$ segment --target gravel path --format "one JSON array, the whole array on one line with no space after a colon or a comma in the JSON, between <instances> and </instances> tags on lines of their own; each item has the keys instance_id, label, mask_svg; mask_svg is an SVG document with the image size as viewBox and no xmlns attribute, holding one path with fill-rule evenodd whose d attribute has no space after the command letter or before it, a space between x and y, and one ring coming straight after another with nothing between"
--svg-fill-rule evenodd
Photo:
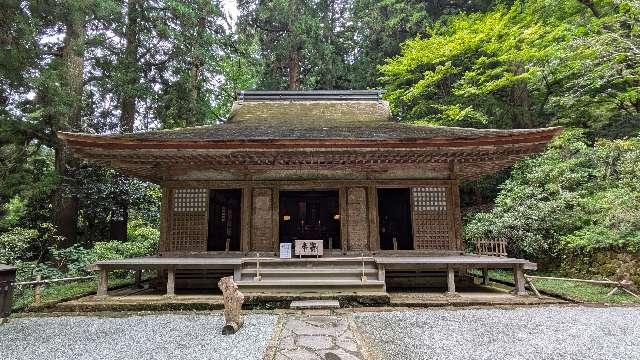
<instances>
[{"instance_id":1,"label":"gravel path","mask_svg":"<svg viewBox=\"0 0 640 360\"><path fill-rule=\"evenodd\" d=\"M374 350L386 359L598 359L640 359L640 308L539 307L511 309L467 309L463 310L447 309L353 314L356 323Z\"/></svg>"},{"instance_id":2,"label":"gravel path","mask_svg":"<svg viewBox=\"0 0 640 360\"><path fill-rule=\"evenodd\" d=\"M236 335L224 336L220 334L223 324L222 315L150 315L117 318L97 317L71 317L17 318L0 328L0 359L9 360L50 359L54 360L79 359L131 359L135 360L154 359L261 359L273 332L277 317L268 315L250 315L245 317L245 325Z\"/></svg>"}]
</instances>

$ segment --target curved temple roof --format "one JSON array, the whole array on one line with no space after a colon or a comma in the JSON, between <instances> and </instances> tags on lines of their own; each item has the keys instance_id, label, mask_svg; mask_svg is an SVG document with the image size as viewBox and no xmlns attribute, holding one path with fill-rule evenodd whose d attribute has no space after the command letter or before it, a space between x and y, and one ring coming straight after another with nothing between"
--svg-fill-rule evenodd
<instances>
[{"instance_id":1,"label":"curved temple roof","mask_svg":"<svg viewBox=\"0 0 640 360\"><path fill-rule=\"evenodd\" d=\"M388 103L381 100L377 91L317 91L313 92L244 92L235 104L228 122L224 124L207 126L126 134L100 135L61 132L57 134L80 158L155 182L173 180L190 172L206 170L232 173L243 178L260 172L295 171L333 171L371 173L396 172L410 168L418 173L445 174L441 176L470 179L499 170L526 156L543 151L546 145L562 128L551 128L510 130L476 129L415 125L391 121Z\"/></svg>"},{"instance_id":2,"label":"curved temple roof","mask_svg":"<svg viewBox=\"0 0 640 360\"><path fill-rule=\"evenodd\" d=\"M269 126L257 127L235 126L231 124L134 134L114 135L96 135L69 133L57 133L76 155L86 160L117 169L127 174L158 182L169 179L162 171L168 168L190 164L199 168L223 169L266 170L307 168L311 165L328 169L350 169L366 171L368 167L373 171L390 170L401 164L447 169L450 162L458 163L457 175L461 178L473 178L499 170L526 156L543 151L545 146L562 129L552 128L524 130L487 130L435 127L392 123L360 127L307 128Z\"/></svg>"}]
</instances>

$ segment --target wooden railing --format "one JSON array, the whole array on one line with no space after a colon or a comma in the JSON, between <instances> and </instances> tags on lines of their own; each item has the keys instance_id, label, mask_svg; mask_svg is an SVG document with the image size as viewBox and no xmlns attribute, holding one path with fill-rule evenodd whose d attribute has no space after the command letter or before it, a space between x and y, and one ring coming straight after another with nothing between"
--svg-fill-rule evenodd
<instances>
[{"instance_id":1,"label":"wooden railing","mask_svg":"<svg viewBox=\"0 0 640 360\"><path fill-rule=\"evenodd\" d=\"M477 255L500 256L507 256L507 240L477 240L475 246L475 252Z\"/></svg>"},{"instance_id":2,"label":"wooden railing","mask_svg":"<svg viewBox=\"0 0 640 360\"><path fill-rule=\"evenodd\" d=\"M46 286L50 284L57 283L62 283L79 281L86 280L95 279L95 276L72 277L68 278L51 279L43 280L40 275L37 275L35 281L21 282L16 282L12 284L15 288L32 287L34 288L34 305L42 305L42 289Z\"/></svg>"}]
</instances>

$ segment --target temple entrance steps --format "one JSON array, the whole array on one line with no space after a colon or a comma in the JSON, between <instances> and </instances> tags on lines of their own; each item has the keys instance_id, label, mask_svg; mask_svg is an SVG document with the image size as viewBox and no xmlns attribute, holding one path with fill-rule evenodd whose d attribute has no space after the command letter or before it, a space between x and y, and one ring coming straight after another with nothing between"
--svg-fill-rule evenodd
<instances>
[{"instance_id":1,"label":"temple entrance steps","mask_svg":"<svg viewBox=\"0 0 640 360\"><path fill-rule=\"evenodd\" d=\"M337 294L372 293L386 294L384 277L384 273L379 271L374 258L359 258L355 258L283 259L244 259L243 264L235 275L239 288L244 293L257 295L263 293L278 294L276 293L300 294L304 293L308 295L315 293L322 294L333 293Z\"/></svg>"}]
</instances>

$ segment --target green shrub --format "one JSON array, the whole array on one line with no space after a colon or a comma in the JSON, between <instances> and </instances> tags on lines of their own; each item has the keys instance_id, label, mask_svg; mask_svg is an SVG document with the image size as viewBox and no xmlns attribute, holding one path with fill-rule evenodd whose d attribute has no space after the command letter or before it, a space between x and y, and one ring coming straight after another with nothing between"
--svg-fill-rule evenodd
<instances>
[{"instance_id":1,"label":"green shrub","mask_svg":"<svg viewBox=\"0 0 640 360\"><path fill-rule=\"evenodd\" d=\"M9 264L15 264L20 259L30 257L29 248L38 236L38 231L32 229L12 228L0 235L0 263Z\"/></svg>"},{"instance_id":2,"label":"green shrub","mask_svg":"<svg viewBox=\"0 0 640 360\"><path fill-rule=\"evenodd\" d=\"M556 139L543 154L521 161L514 167L511 178L501 186L501 191L491 212L473 214L466 219L465 239L470 242L480 239L504 239L509 242L511 254L553 265L568 264L567 259L574 264L578 258L591 259L604 252L615 254L634 254L640 252L640 138L617 140L600 140L590 147L580 132L568 130Z\"/></svg>"},{"instance_id":3,"label":"green shrub","mask_svg":"<svg viewBox=\"0 0 640 360\"><path fill-rule=\"evenodd\" d=\"M159 240L159 230L139 222L132 222L128 228L128 241L124 242L118 241L99 242L95 243L91 252L94 260L105 260L120 259L152 255L157 252Z\"/></svg>"}]
</instances>

